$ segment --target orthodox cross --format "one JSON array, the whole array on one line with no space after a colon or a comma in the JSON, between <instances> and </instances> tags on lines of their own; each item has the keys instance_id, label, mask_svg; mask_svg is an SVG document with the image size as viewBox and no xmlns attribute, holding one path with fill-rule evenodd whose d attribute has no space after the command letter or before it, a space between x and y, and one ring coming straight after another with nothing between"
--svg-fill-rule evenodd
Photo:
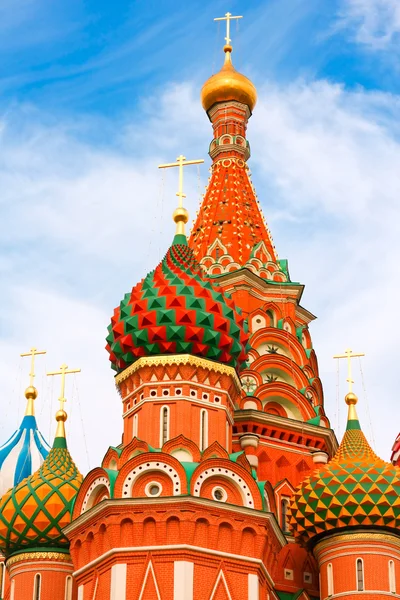
<instances>
[{"instance_id":1,"label":"orthodox cross","mask_svg":"<svg viewBox=\"0 0 400 600\"><path fill-rule=\"evenodd\" d=\"M348 382L349 386L349 393L353 392L352 391L352 384L355 382L352 378L352 369L351 360L352 358L365 356L365 354L363 353L355 353L350 349L346 349L344 354L340 355L336 355L332 358L340 359L344 358L347 359L348 373L348 377L346 381Z\"/></svg>"},{"instance_id":2,"label":"orthodox cross","mask_svg":"<svg viewBox=\"0 0 400 600\"><path fill-rule=\"evenodd\" d=\"M33 387L33 385L35 374L35 357L38 355L42 355L46 354L46 351L38 351L37 348L31 348L29 352L20 354L21 357L26 357L30 356L31 358L31 364L29 376L30 378L30 386Z\"/></svg>"},{"instance_id":3,"label":"orthodox cross","mask_svg":"<svg viewBox=\"0 0 400 600\"><path fill-rule=\"evenodd\" d=\"M203 159L187 161L183 155L177 156L176 163L171 163L160 165L159 164L158 168L162 168L179 167L179 189L176 194L179 199L179 208L183 208L183 198L186 198L186 194L183 193L183 167L189 165L205 163Z\"/></svg>"},{"instance_id":4,"label":"orthodox cross","mask_svg":"<svg viewBox=\"0 0 400 600\"><path fill-rule=\"evenodd\" d=\"M221 21L226 20L226 36L225 38L227 46L228 44L229 46L231 41L230 36L230 21L234 19L238 20L239 19L244 17L242 16L232 16L231 13L227 12L224 17L216 18L215 17L214 21Z\"/></svg>"},{"instance_id":5,"label":"orthodox cross","mask_svg":"<svg viewBox=\"0 0 400 600\"><path fill-rule=\"evenodd\" d=\"M65 393L65 379L66 375L81 372L81 369L68 369L68 367L64 362L61 366L59 371L53 372L48 372L47 375L50 376L61 375L61 393L58 399L60 403L60 410L63 410L64 403L66 402Z\"/></svg>"}]
</instances>

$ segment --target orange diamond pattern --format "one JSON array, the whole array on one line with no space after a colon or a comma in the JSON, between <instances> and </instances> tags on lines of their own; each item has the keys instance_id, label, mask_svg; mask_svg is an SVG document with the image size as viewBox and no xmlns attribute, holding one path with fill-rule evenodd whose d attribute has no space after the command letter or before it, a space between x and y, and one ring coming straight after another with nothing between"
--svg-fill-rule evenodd
<instances>
[{"instance_id":1,"label":"orange diamond pattern","mask_svg":"<svg viewBox=\"0 0 400 600\"><path fill-rule=\"evenodd\" d=\"M64 440L57 444L57 437L55 444L39 470L14 488L8 491L0 501L0 549L7 557L21 548L37 547L56 548L68 547L68 541L62 533L61 529L71 521L71 509L73 500L77 494L82 482L82 477L72 459L69 453Z\"/></svg>"},{"instance_id":2,"label":"orange diamond pattern","mask_svg":"<svg viewBox=\"0 0 400 600\"><path fill-rule=\"evenodd\" d=\"M347 430L335 456L327 466L311 475L297 488L292 498L290 509L291 515L290 524L296 538L303 543L307 543L323 533L344 527L369 526L400 528L400 469L380 459L371 448L361 430L357 428Z\"/></svg>"}]
</instances>

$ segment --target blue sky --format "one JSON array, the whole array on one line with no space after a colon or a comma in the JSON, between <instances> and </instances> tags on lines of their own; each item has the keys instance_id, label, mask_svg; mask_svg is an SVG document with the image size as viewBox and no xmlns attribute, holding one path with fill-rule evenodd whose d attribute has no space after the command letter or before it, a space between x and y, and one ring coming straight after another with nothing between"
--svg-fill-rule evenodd
<instances>
[{"instance_id":1,"label":"blue sky","mask_svg":"<svg viewBox=\"0 0 400 600\"><path fill-rule=\"evenodd\" d=\"M202 82L222 64L223 29L212 20L228 11L245 16L232 30L234 66L253 79L260 97L247 131L253 154L250 163L256 189L281 258L288 257L292 278L307 285L303 304L319 317L311 329L325 388L327 410L340 438L345 410L337 398L336 366L331 357L349 345L366 352L363 368L365 394L359 370L360 413L367 433L381 455L388 459L392 441L400 428L395 367L399 331L396 302L400 290L398 285L400 164L400 51L400 4L395 0L293 0L182 2L141 0L136 2L5 0L0 4L0 210L3 229L0 239L0 288L3 292L0 319L0 386L5 406L0 437L6 439L21 417L27 368L18 355L33 345L42 345L49 353L38 367L38 411L44 421L43 432L50 438L57 392L43 374L65 361L83 369L70 385L70 438L72 450L83 471L100 462L108 444L117 444L121 431L120 406L104 349L105 328L120 297L162 257L174 230L167 217L173 211L176 181L172 173L160 174L155 167L181 153L206 160L206 165L187 174L188 206L193 217L207 181L207 150L212 131L198 99ZM98 435L107 422L108 436Z\"/></svg>"}]
</instances>

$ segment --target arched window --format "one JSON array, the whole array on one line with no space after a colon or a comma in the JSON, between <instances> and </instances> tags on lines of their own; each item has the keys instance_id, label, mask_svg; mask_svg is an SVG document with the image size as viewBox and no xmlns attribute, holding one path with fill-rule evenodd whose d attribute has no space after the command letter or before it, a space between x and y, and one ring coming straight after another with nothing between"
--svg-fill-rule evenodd
<instances>
[{"instance_id":1,"label":"arched window","mask_svg":"<svg viewBox=\"0 0 400 600\"><path fill-rule=\"evenodd\" d=\"M133 437L138 437L138 414L135 414L133 418Z\"/></svg>"},{"instance_id":2,"label":"arched window","mask_svg":"<svg viewBox=\"0 0 400 600\"><path fill-rule=\"evenodd\" d=\"M4 575L5 567L4 563L0 563L0 598L3 598L4 578Z\"/></svg>"},{"instance_id":3,"label":"arched window","mask_svg":"<svg viewBox=\"0 0 400 600\"><path fill-rule=\"evenodd\" d=\"M13 579L12 578L11 583L10 600L15 600L15 579Z\"/></svg>"},{"instance_id":4,"label":"arched window","mask_svg":"<svg viewBox=\"0 0 400 600\"><path fill-rule=\"evenodd\" d=\"M288 511L289 507L289 502L288 498L283 498L281 501L281 528L284 533L289 533L289 515Z\"/></svg>"},{"instance_id":5,"label":"arched window","mask_svg":"<svg viewBox=\"0 0 400 600\"><path fill-rule=\"evenodd\" d=\"M228 422L226 422L226 449L229 453L230 449L230 427Z\"/></svg>"},{"instance_id":6,"label":"arched window","mask_svg":"<svg viewBox=\"0 0 400 600\"><path fill-rule=\"evenodd\" d=\"M169 437L169 427L170 423L169 408L168 406L162 406L160 413L160 447L164 446L164 443L168 441Z\"/></svg>"},{"instance_id":7,"label":"arched window","mask_svg":"<svg viewBox=\"0 0 400 600\"><path fill-rule=\"evenodd\" d=\"M358 558L356 562L357 585L357 591L364 591L364 576L363 563L362 559Z\"/></svg>"},{"instance_id":8,"label":"arched window","mask_svg":"<svg viewBox=\"0 0 400 600\"><path fill-rule=\"evenodd\" d=\"M72 578L71 576L67 576L66 578L65 589L65 600L72 600Z\"/></svg>"},{"instance_id":9,"label":"arched window","mask_svg":"<svg viewBox=\"0 0 400 600\"><path fill-rule=\"evenodd\" d=\"M389 568L389 591L392 593L396 593L396 589L395 570L395 565L393 560L390 560L388 564Z\"/></svg>"},{"instance_id":10,"label":"arched window","mask_svg":"<svg viewBox=\"0 0 400 600\"><path fill-rule=\"evenodd\" d=\"M200 450L203 451L208 447L208 415L207 410L203 409L200 412Z\"/></svg>"},{"instance_id":11,"label":"arched window","mask_svg":"<svg viewBox=\"0 0 400 600\"><path fill-rule=\"evenodd\" d=\"M327 566L327 590L328 596L332 596L334 594L333 579L333 568L331 563L330 562Z\"/></svg>"},{"instance_id":12,"label":"arched window","mask_svg":"<svg viewBox=\"0 0 400 600\"><path fill-rule=\"evenodd\" d=\"M34 585L33 600L40 600L41 594L41 576L40 574L36 574L34 580Z\"/></svg>"}]
</instances>

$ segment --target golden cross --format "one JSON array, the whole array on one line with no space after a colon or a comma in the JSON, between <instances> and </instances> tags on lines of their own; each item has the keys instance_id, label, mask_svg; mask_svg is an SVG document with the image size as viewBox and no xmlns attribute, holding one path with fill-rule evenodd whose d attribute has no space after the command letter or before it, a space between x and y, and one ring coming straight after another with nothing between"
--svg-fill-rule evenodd
<instances>
[{"instance_id":1,"label":"golden cross","mask_svg":"<svg viewBox=\"0 0 400 600\"><path fill-rule=\"evenodd\" d=\"M225 38L227 46L228 44L229 46L231 41L230 36L230 21L234 19L238 20L239 19L244 17L242 16L232 16L231 13L227 12L224 17L216 18L215 17L214 21L221 21L226 20L226 36Z\"/></svg>"},{"instance_id":2,"label":"golden cross","mask_svg":"<svg viewBox=\"0 0 400 600\"><path fill-rule=\"evenodd\" d=\"M52 372L48 372L47 375L50 376L61 375L61 393L58 399L60 403L60 410L63 410L63 406L66 401L65 394L65 378L67 374L72 374L76 373L81 372L81 369L68 369L68 367L65 363L60 366L60 371Z\"/></svg>"},{"instance_id":3,"label":"golden cross","mask_svg":"<svg viewBox=\"0 0 400 600\"><path fill-rule=\"evenodd\" d=\"M340 355L335 355L333 358L339 359L346 358L348 362L348 377L346 381L349 383L349 393L353 392L352 391L352 385L354 381L352 378L351 358L366 356L365 355L364 353L355 353L350 349L346 349L344 354Z\"/></svg>"},{"instance_id":4,"label":"golden cross","mask_svg":"<svg viewBox=\"0 0 400 600\"><path fill-rule=\"evenodd\" d=\"M189 165L205 163L203 159L187 161L183 155L181 155L176 158L177 163L171 163L159 165L158 168L162 168L179 167L179 189L176 194L179 198L179 207L182 208L183 206L183 198L186 198L186 196L183 192L183 167Z\"/></svg>"},{"instance_id":5,"label":"golden cross","mask_svg":"<svg viewBox=\"0 0 400 600\"><path fill-rule=\"evenodd\" d=\"M39 355L43 355L46 354L46 351L39 351L35 348L31 348L29 352L27 353L23 353L19 356L23 357L27 357L30 356L31 358L31 364L29 376L30 378L30 386L33 387L33 385L35 374L35 368L34 370L35 362L35 356Z\"/></svg>"}]
</instances>

